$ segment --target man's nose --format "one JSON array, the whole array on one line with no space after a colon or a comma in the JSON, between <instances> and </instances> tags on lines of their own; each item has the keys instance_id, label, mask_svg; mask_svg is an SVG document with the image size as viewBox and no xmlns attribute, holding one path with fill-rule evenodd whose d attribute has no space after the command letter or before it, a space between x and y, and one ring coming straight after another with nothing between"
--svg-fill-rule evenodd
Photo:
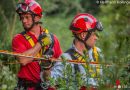
<instances>
[{"instance_id":1,"label":"man's nose","mask_svg":"<svg viewBox=\"0 0 130 90\"><path fill-rule=\"evenodd\" d=\"M95 35L95 39L98 40L99 36L97 35Z\"/></svg>"},{"instance_id":2,"label":"man's nose","mask_svg":"<svg viewBox=\"0 0 130 90\"><path fill-rule=\"evenodd\" d=\"M24 17L22 20L23 23L27 22L27 19Z\"/></svg>"}]
</instances>

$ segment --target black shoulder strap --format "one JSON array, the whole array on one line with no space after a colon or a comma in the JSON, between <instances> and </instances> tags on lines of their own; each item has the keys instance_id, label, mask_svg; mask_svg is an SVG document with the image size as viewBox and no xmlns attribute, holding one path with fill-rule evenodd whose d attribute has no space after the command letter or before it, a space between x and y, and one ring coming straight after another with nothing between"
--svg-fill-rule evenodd
<instances>
[{"instance_id":1,"label":"black shoulder strap","mask_svg":"<svg viewBox=\"0 0 130 90\"><path fill-rule=\"evenodd\" d=\"M50 34L52 41L51 45L49 47L44 53L44 55L53 55L54 54L52 49L54 45L54 36L51 32ZM26 35L26 31L24 31L19 34L22 34L25 38L27 40L28 40L32 37L30 36L26 37L28 36L24 36Z\"/></svg>"},{"instance_id":2,"label":"black shoulder strap","mask_svg":"<svg viewBox=\"0 0 130 90\"><path fill-rule=\"evenodd\" d=\"M64 53L68 53L74 61L75 60L78 58L74 56L75 50L71 48L71 49L68 50ZM81 72L80 71L78 64L74 64L75 75L77 72Z\"/></svg>"},{"instance_id":3,"label":"black shoulder strap","mask_svg":"<svg viewBox=\"0 0 130 90\"><path fill-rule=\"evenodd\" d=\"M54 44L54 37L52 33L50 33L51 38L52 40L52 44L50 46L51 50L53 48Z\"/></svg>"},{"instance_id":4,"label":"black shoulder strap","mask_svg":"<svg viewBox=\"0 0 130 90\"><path fill-rule=\"evenodd\" d=\"M26 34L26 31L22 31L23 32L19 33L23 35Z\"/></svg>"},{"instance_id":5,"label":"black shoulder strap","mask_svg":"<svg viewBox=\"0 0 130 90\"><path fill-rule=\"evenodd\" d=\"M28 40L32 37L28 35L27 36L26 31L24 31L19 34L23 35L26 40Z\"/></svg>"}]
</instances>

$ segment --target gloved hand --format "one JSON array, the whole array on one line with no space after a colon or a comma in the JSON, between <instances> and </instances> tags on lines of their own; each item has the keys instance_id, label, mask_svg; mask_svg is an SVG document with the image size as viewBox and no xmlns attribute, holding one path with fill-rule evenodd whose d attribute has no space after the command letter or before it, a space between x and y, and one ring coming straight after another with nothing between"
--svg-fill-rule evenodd
<instances>
[{"instance_id":1,"label":"gloved hand","mask_svg":"<svg viewBox=\"0 0 130 90\"><path fill-rule=\"evenodd\" d=\"M38 41L41 45L43 47L50 45L52 42L52 40L50 34L48 34L44 33L40 35L38 39Z\"/></svg>"},{"instance_id":2,"label":"gloved hand","mask_svg":"<svg viewBox=\"0 0 130 90\"><path fill-rule=\"evenodd\" d=\"M50 60L42 60L40 64L41 68L41 70L48 70L53 66L53 62Z\"/></svg>"}]
</instances>

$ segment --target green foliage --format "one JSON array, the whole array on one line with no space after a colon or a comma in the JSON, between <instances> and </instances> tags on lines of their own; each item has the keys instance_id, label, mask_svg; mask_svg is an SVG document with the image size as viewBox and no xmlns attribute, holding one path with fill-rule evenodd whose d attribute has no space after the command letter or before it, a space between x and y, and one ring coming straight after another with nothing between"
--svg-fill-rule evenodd
<instances>
[{"instance_id":1,"label":"green foliage","mask_svg":"<svg viewBox=\"0 0 130 90\"><path fill-rule=\"evenodd\" d=\"M98 0L80 0L81 5L84 10L84 12L87 12L92 14L96 14L100 11L100 7L99 6L96 2Z\"/></svg>"},{"instance_id":2,"label":"green foliage","mask_svg":"<svg viewBox=\"0 0 130 90\"><path fill-rule=\"evenodd\" d=\"M116 85L116 80L120 80L122 86L125 85L127 85L126 89L127 88L130 86L130 82L129 81L130 75L128 75L128 70L130 70L129 67L124 68L124 62L126 63L130 60L130 56L129 56L125 58L122 58L122 62L114 63L102 63L101 66L103 71L103 75L99 76L96 77L98 77L97 82L99 86L97 88L100 90L115 90L117 86ZM82 74L78 73L74 75L71 73L73 73L72 70L72 66L70 64L66 63L66 59L67 60L64 56L63 58L63 62L62 64L64 65L64 69L62 75L63 73L63 77L59 77L56 81L52 79L50 80L56 83L51 84L52 86L56 85L58 86L58 90L80 90L78 89L82 86L87 86L88 89L92 88L91 87L91 85L82 78ZM86 72L87 72L86 78L91 78L91 73L89 72L89 68L90 67L86 68ZM88 66L88 63L87 64Z\"/></svg>"},{"instance_id":3,"label":"green foliage","mask_svg":"<svg viewBox=\"0 0 130 90\"><path fill-rule=\"evenodd\" d=\"M0 12L1 10L0 14L3 14L2 17L0 17L1 18L3 18L9 21L11 20L11 19L14 15L15 11L15 7L16 3L15 0L8 1L6 0L1 0L0 7Z\"/></svg>"},{"instance_id":4,"label":"green foliage","mask_svg":"<svg viewBox=\"0 0 130 90\"><path fill-rule=\"evenodd\" d=\"M96 0L91 1L89 0L46 0L43 2L42 0L38 0L41 4L42 5L44 10L47 15L56 15L61 14L63 16L67 16L72 14L76 15L74 14L81 12L85 12L85 11L90 13L94 13L94 14L98 12L99 11L99 7L96 3Z\"/></svg>"},{"instance_id":5,"label":"green foliage","mask_svg":"<svg viewBox=\"0 0 130 90\"><path fill-rule=\"evenodd\" d=\"M16 84L16 77L14 73L12 73L12 70L11 72L8 66L1 66L0 64L0 73L1 71L0 78L0 90L13 90Z\"/></svg>"},{"instance_id":6,"label":"green foliage","mask_svg":"<svg viewBox=\"0 0 130 90\"><path fill-rule=\"evenodd\" d=\"M80 0L74 0L76 1L71 0L73 1L67 0L63 1L65 0L49 0L51 1L45 0L46 1L42 4L44 4L43 7L45 7L45 12L50 15L51 14L56 14L60 13L64 15L67 15L71 13L71 14L75 12L82 11L83 11L83 9L79 3L80 3Z\"/></svg>"},{"instance_id":7,"label":"green foliage","mask_svg":"<svg viewBox=\"0 0 130 90\"><path fill-rule=\"evenodd\" d=\"M124 56L124 57L130 53L129 49L127 48L129 48L130 40L129 33L130 29L129 24L129 8L128 10L129 6L127 5L121 5L115 4L117 5L112 5L102 6L101 8L101 12L103 12L98 15L102 17L100 18L103 23L104 27L104 29L105 29L102 35L103 35L102 38L104 38L101 43L103 47L103 48L105 51L105 54L106 58L110 59L114 58L118 59ZM105 49L110 49L108 50Z\"/></svg>"},{"instance_id":8,"label":"green foliage","mask_svg":"<svg viewBox=\"0 0 130 90\"><path fill-rule=\"evenodd\" d=\"M64 65L63 72L62 73L63 77L60 77L55 80L52 79L54 78L51 78L51 81L56 81L55 82L55 84L51 84L52 86L57 85L57 89L60 90L78 90L82 84L83 86L84 84L85 83L83 79L81 78L82 74L78 73L74 75L73 73L72 75L73 71L72 73L72 68L71 64L69 64L66 62L67 60L64 56L62 64Z\"/></svg>"},{"instance_id":9,"label":"green foliage","mask_svg":"<svg viewBox=\"0 0 130 90\"><path fill-rule=\"evenodd\" d=\"M129 64L130 46L129 48L130 43L130 39L129 34L130 36L129 30L130 32L129 21L129 9L130 7L127 5L113 4L115 5L109 4L105 6L103 4L101 7L101 13L99 13L100 20L103 22L104 30L100 38L102 38L102 41L98 42L101 44L99 44L103 50L105 58L106 61L114 64L114 67L109 68L105 69L104 68L106 76L111 80L113 80L109 82L113 82L117 79L119 79L121 80L121 84L128 85L128 87L130 83L129 78L129 67L125 64ZM110 70L111 72L111 73L109 72ZM108 74L109 76L106 75Z\"/></svg>"},{"instance_id":10,"label":"green foliage","mask_svg":"<svg viewBox=\"0 0 130 90\"><path fill-rule=\"evenodd\" d=\"M66 50L71 46L72 39L72 35L69 30L69 25L71 21L72 17L66 18L65 19L61 16L57 17L49 17L45 16L42 21L43 22L43 26L49 30L49 31L57 36L60 42L61 46L64 52Z\"/></svg>"}]
</instances>

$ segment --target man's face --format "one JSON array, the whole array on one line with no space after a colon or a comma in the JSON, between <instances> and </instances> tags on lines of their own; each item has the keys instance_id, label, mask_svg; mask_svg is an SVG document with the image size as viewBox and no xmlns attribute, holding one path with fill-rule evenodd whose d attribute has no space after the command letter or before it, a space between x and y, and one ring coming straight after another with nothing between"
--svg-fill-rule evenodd
<instances>
[{"instance_id":1,"label":"man's face","mask_svg":"<svg viewBox=\"0 0 130 90\"><path fill-rule=\"evenodd\" d=\"M87 45L91 47L95 47L93 46L95 45L98 38L96 32L92 32L91 35L86 42Z\"/></svg>"},{"instance_id":2,"label":"man's face","mask_svg":"<svg viewBox=\"0 0 130 90\"><path fill-rule=\"evenodd\" d=\"M21 20L24 28L26 30L30 29L33 23L33 20L31 14L27 13L23 14L21 14L20 17Z\"/></svg>"}]
</instances>

